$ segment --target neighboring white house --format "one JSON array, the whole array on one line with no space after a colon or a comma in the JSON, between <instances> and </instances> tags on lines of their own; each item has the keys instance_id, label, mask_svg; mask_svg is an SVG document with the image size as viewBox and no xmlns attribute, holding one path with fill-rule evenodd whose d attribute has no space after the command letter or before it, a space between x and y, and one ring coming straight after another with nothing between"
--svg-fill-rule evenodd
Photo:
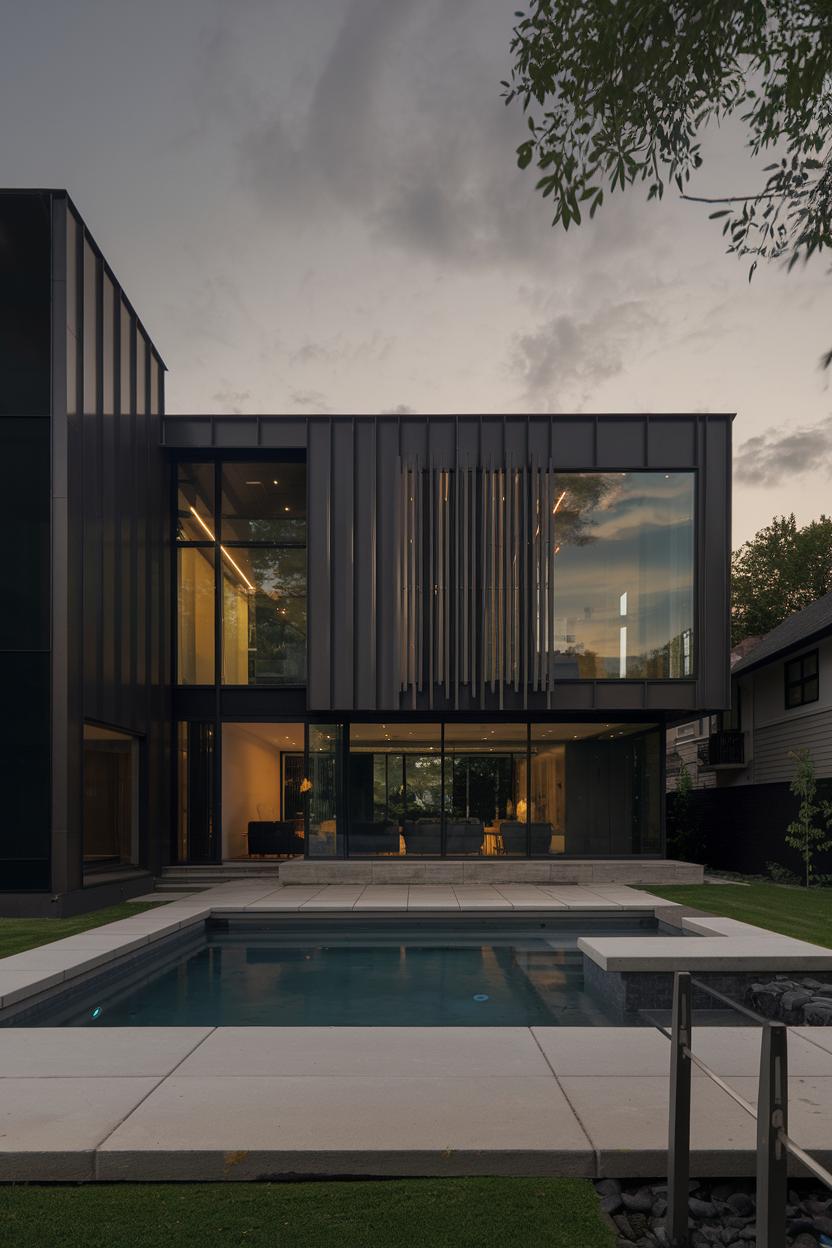
<instances>
[{"instance_id":1,"label":"neighboring white house","mask_svg":"<svg viewBox=\"0 0 832 1248\"><path fill-rule=\"evenodd\" d=\"M795 800L787 789L795 768L794 752L805 747L811 752L818 779L832 783L832 592L786 620L763 637L745 645L732 654L732 711L698 719L667 730L667 791L675 791L682 763L686 766L695 790L711 790L698 799L700 810L713 826L720 825L719 837L711 836L711 864L716 865L714 839L745 841L748 852L760 859L765 851L779 862L782 837Z\"/></svg>"}]
</instances>

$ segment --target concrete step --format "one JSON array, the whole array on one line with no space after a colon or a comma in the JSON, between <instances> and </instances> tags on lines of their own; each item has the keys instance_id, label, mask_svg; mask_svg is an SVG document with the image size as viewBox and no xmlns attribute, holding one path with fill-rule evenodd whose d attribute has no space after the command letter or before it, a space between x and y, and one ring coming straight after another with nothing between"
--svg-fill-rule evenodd
<instances>
[{"instance_id":1,"label":"concrete step","mask_svg":"<svg viewBox=\"0 0 832 1248\"><path fill-rule=\"evenodd\" d=\"M183 864L164 867L160 876L156 878L155 886L158 891L196 891L220 884L242 879L263 879L276 881L278 877L278 863L246 863L231 862L219 864Z\"/></svg>"}]
</instances>

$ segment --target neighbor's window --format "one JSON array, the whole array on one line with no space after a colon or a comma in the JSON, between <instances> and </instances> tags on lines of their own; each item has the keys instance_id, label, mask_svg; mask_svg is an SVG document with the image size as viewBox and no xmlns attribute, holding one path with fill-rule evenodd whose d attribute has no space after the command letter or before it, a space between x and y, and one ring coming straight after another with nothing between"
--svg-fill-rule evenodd
<instances>
[{"instance_id":1,"label":"neighbor's window","mask_svg":"<svg viewBox=\"0 0 832 1248\"><path fill-rule=\"evenodd\" d=\"M554 580L555 676L561 678L685 678L693 676L694 526L694 474L690 472L622 472L618 473L564 473L555 475L553 572Z\"/></svg>"},{"instance_id":2,"label":"neighbor's window","mask_svg":"<svg viewBox=\"0 0 832 1248\"><path fill-rule=\"evenodd\" d=\"M819 697L818 668L818 651L816 650L785 663L785 708L789 709L815 702Z\"/></svg>"}]
</instances>

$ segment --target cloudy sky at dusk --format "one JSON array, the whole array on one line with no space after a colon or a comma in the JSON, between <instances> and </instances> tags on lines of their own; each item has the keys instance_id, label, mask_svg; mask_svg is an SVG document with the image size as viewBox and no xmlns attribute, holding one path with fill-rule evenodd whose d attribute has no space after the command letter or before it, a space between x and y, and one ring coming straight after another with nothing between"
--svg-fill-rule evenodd
<instances>
[{"instance_id":1,"label":"cloudy sky at dusk","mask_svg":"<svg viewBox=\"0 0 832 1248\"><path fill-rule=\"evenodd\" d=\"M832 509L832 376L820 372L818 358L832 346L832 279L822 261L802 271L759 270L749 286L746 264L724 254L719 228L703 208L668 195L662 205L643 204L639 191L610 200L593 223L567 234L550 226L550 210L515 164L514 149L525 133L522 115L501 102L499 80L509 75L513 0L181 0L169 1L36 0L7 8L0 57L0 181L7 186L67 186L168 364L167 407L171 412L439 411L737 411L734 542L745 540L776 512L795 511L801 523ZM696 192L745 194L760 185L731 127L707 140L707 166Z\"/></svg>"}]
</instances>

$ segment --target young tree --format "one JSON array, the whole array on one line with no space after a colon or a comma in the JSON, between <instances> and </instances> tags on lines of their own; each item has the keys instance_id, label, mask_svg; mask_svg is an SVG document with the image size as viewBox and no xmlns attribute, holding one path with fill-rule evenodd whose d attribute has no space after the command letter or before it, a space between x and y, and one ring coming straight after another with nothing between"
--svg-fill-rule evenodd
<instances>
[{"instance_id":1,"label":"young tree","mask_svg":"<svg viewBox=\"0 0 832 1248\"><path fill-rule=\"evenodd\" d=\"M752 160L776 150L776 158L763 166L751 195L726 186L724 195L704 201L720 205L711 215L722 219L729 251L752 258L749 280L759 259L787 258L789 267L832 245L832 6L825 0L530 0L528 12L519 12L511 47L514 59L510 81L502 84L505 101L519 100L528 116L529 137L517 150L519 167L538 166L537 188L554 202L553 224L580 224L584 213L592 217L603 204L605 194L641 183L649 199L661 199L668 183L684 193L693 172L702 165L701 138L704 128L733 116L741 121Z\"/></svg>"},{"instance_id":2,"label":"young tree","mask_svg":"<svg viewBox=\"0 0 832 1248\"><path fill-rule=\"evenodd\" d=\"M832 590L832 519L823 516L801 528L796 525L795 515L777 517L732 555L732 643L736 644L748 636L759 636L769 631L794 612L802 609Z\"/></svg>"},{"instance_id":3,"label":"young tree","mask_svg":"<svg viewBox=\"0 0 832 1248\"><path fill-rule=\"evenodd\" d=\"M799 799L798 818L788 825L785 838L786 844L799 851L804 860L805 874L805 887L809 887L814 874L814 855L832 846L832 802L817 799L817 784L814 764L810 751L804 747L797 751L790 751L790 757L795 758L795 771L789 790Z\"/></svg>"}]
</instances>

